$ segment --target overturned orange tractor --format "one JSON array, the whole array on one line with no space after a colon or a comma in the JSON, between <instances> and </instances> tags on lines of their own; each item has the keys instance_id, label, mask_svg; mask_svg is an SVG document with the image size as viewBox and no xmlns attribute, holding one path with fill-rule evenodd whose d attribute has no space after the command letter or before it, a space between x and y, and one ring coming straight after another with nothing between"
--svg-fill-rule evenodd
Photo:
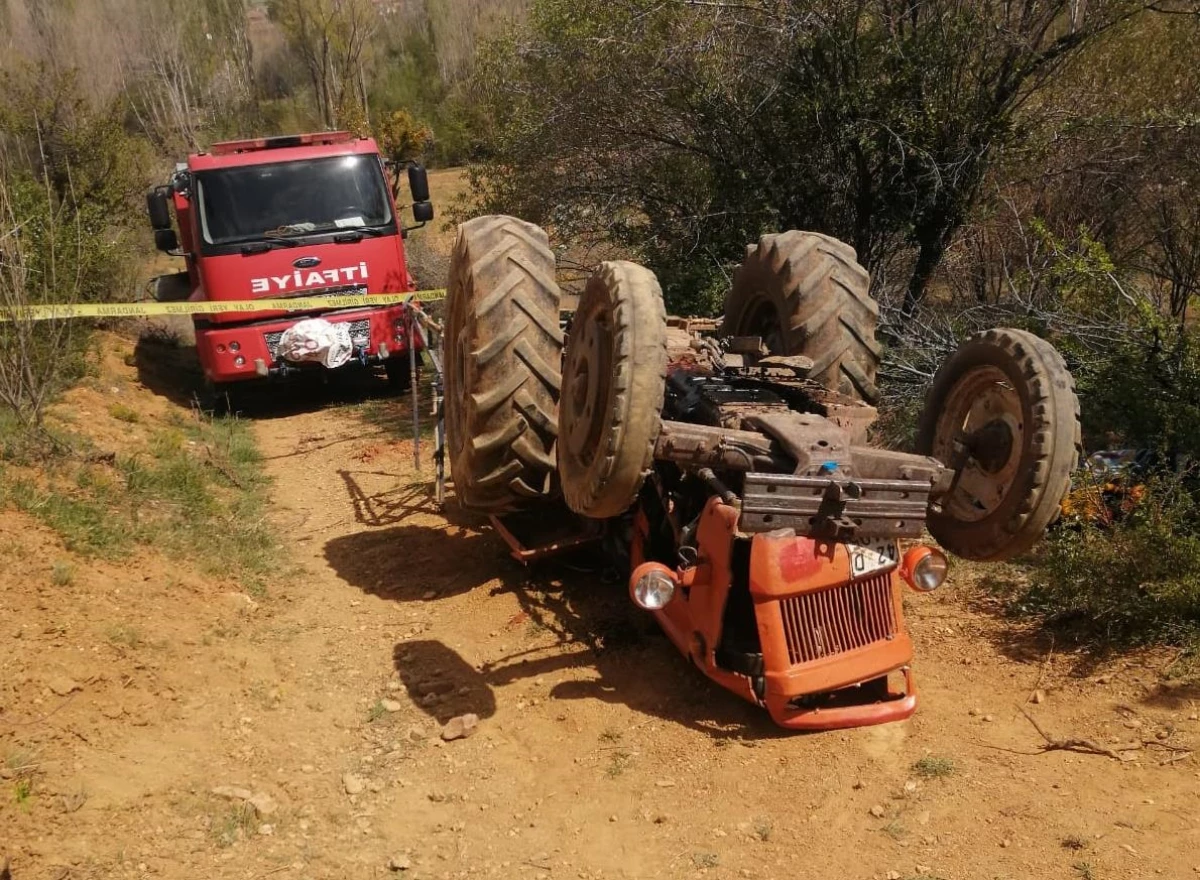
<instances>
[{"instance_id":1,"label":"overturned orange tractor","mask_svg":"<svg viewBox=\"0 0 1200 880\"><path fill-rule=\"evenodd\" d=\"M1054 347L1027 332L999 329L970 338L943 364L929 388L917 455L874 448L867 443L880 349L874 335L878 310L852 248L826 236L798 231L764 236L749 249L733 280L722 323L667 318L658 282L650 271L627 261L600 264L563 329L554 258L543 230L513 218L492 216L467 221L458 231L449 280L444 345L448 450L455 491L462 506L488 514L521 559L597 540L628 573L632 600L654 614L673 643L708 677L767 711L778 724L795 729L831 729L903 719L916 709L912 643L903 618L903 592L935 590L947 575L942 550L919 543L927 529L945 549L975 560L1002 560L1033 546L1056 515L1078 457L1079 429L1073 381Z\"/></svg>"}]
</instances>

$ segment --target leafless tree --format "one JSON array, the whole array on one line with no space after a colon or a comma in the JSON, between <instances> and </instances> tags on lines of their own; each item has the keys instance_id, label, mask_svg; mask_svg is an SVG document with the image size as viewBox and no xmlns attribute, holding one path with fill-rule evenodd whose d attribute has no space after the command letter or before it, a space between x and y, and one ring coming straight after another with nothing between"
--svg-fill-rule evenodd
<instances>
[{"instance_id":1,"label":"leafless tree","mask_svg":"<svg viewBox=\"0 0 1200 880\"><path fill-rule=\"evenodd\" d=\"M292 48L302 60L308 72L320 120L329 129L338 124L341 116L352 108L366 112L367 100L364 70L372 39L378 25L377 11L370 0L271 0L269 7L272 17L283 30Z\"/></svg>"},{"instance_id":2,"label":"leafless tree","mask_svg":"<svg viewBox=\"0 0 1200 880\"><path fill-rule=\"evenodd\" d=\"M18 216L5 163L0 158L0 402L10 409L25 427L39 429L49 397L55 389L62 353L70 350L74 322L66 318L32 322L29 307L46 302L69 303L77 302L81 285L80 270L83 235L76 216L67 220L67 213L56 203L48 180L43 180L44 211L38 216Z\"/></svg>"}]
</instances>

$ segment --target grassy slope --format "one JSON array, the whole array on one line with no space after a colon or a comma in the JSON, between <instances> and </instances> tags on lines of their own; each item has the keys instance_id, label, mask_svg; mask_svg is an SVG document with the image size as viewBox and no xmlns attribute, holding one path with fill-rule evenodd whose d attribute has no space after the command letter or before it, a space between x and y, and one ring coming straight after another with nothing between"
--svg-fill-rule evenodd
<instances>
[{"instance_id":1,"label":"grassy slope","mask_svg":"<svg viewBox=\"0 0 1200 880\"><path fill-rule=\"evenodd\" d=\"M104 353L98 375L72 390L50 412L46 425L58 448L33 447L19 436L12 425L0 426L0 505L19 510L52 528L60 536L64 549L74 556L113 559L127 557L138 547L156 548L176 560L186 560L203 573L231 576L252 592L261 590L278 557L278 544L265 523L267 481L261 473L261 460L248 424L233 418L214 419L202 413L171 408L128 379L118 359L129 352L131 342L107 336L100 343Z\"/></svg>"}]
</instances>

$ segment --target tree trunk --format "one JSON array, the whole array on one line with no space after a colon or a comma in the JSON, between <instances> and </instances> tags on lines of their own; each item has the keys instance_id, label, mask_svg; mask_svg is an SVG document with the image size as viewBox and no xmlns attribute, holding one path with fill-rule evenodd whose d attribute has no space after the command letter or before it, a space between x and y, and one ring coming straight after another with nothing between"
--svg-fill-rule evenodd
<instances>
[{"instance_id":1,"label":"tree trunk","mask_svg":"<svg viewBox=\"0 0 1200 880\"><path fill-rule=\"evenodd\" d=\"M915 314L926 294L929 282L937 269L945 253L947 243L954 227L944 221L940 223L917 226L916 235L919 250L916 261L905 296L902 311L903 317L910 317Z\"/></svg>"}]
</instances>

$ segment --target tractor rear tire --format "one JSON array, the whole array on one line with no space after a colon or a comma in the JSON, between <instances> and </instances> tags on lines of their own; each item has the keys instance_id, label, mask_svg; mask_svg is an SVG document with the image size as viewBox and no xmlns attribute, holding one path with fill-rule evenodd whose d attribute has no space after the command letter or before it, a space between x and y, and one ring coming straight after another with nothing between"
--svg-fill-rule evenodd
<instances>
[{"instance_id":1,"label":"tractor rear tire","mask_svg":"<svg viewBox=\"0 0 1200 880\"><path fill-rule=\"evenodd\" d=\"M760 336L773 355L805 356L815 362L809 376L830 390L873 404L879 399L876 377L882 349L874 337L880 309L869 293L869 277L850 246L828 236L812 232L792 231L762 236L757 245L748 245L742 265L737 269L725 305L723 333L738 336Z\"/></svg>"},{"instance_id":2,"label":"tractor rear tire","mask_svg":"<svg viewBox=\"0 0 1200 880\"><path fill-rule=\"evenodd\" d=\"M667 372L666 317L661 289L653 272L629 261L602 262L586 284L572 323L563 373L563 395L560 403L558 469L564 499L573 512L589 518L607 518L623 514L636 499L653 462L654 447L660 431Z\"/></svg>"},{"instance_id":3,"label":"tractor rear tire","mask_svg":"<svg viewBox=\"0 0 1200 880\"><path fill-rule=\"evenodd\" d=\"M919 453L933 456L955 472L951 490L929 514L928 529L941 545L958 556L975 561L1002 561L1031 549L1057 517L1082 451L1079 407L1074 381L1058 351L1048 342L1024 330L992 329L969 338L940 366L932 382L919 423L917 444Z\"/></svg>"},{"instance_id":4,"label":"tractor rear tire","mask_svg":"<svg viewBox=\"0 0 1200 880\"><path fill-rule=\"evenodd\" d=\"M451 473L458 499L464 507L493 515L510 512L554 495L555 450L563 336L559 323L560 290L555 279L555 259L544 231L532 224L507 216L483 216L460 225L453 250L447 295L444 345L446 394L445 407Z\"/></svg>"}]
</instances>

